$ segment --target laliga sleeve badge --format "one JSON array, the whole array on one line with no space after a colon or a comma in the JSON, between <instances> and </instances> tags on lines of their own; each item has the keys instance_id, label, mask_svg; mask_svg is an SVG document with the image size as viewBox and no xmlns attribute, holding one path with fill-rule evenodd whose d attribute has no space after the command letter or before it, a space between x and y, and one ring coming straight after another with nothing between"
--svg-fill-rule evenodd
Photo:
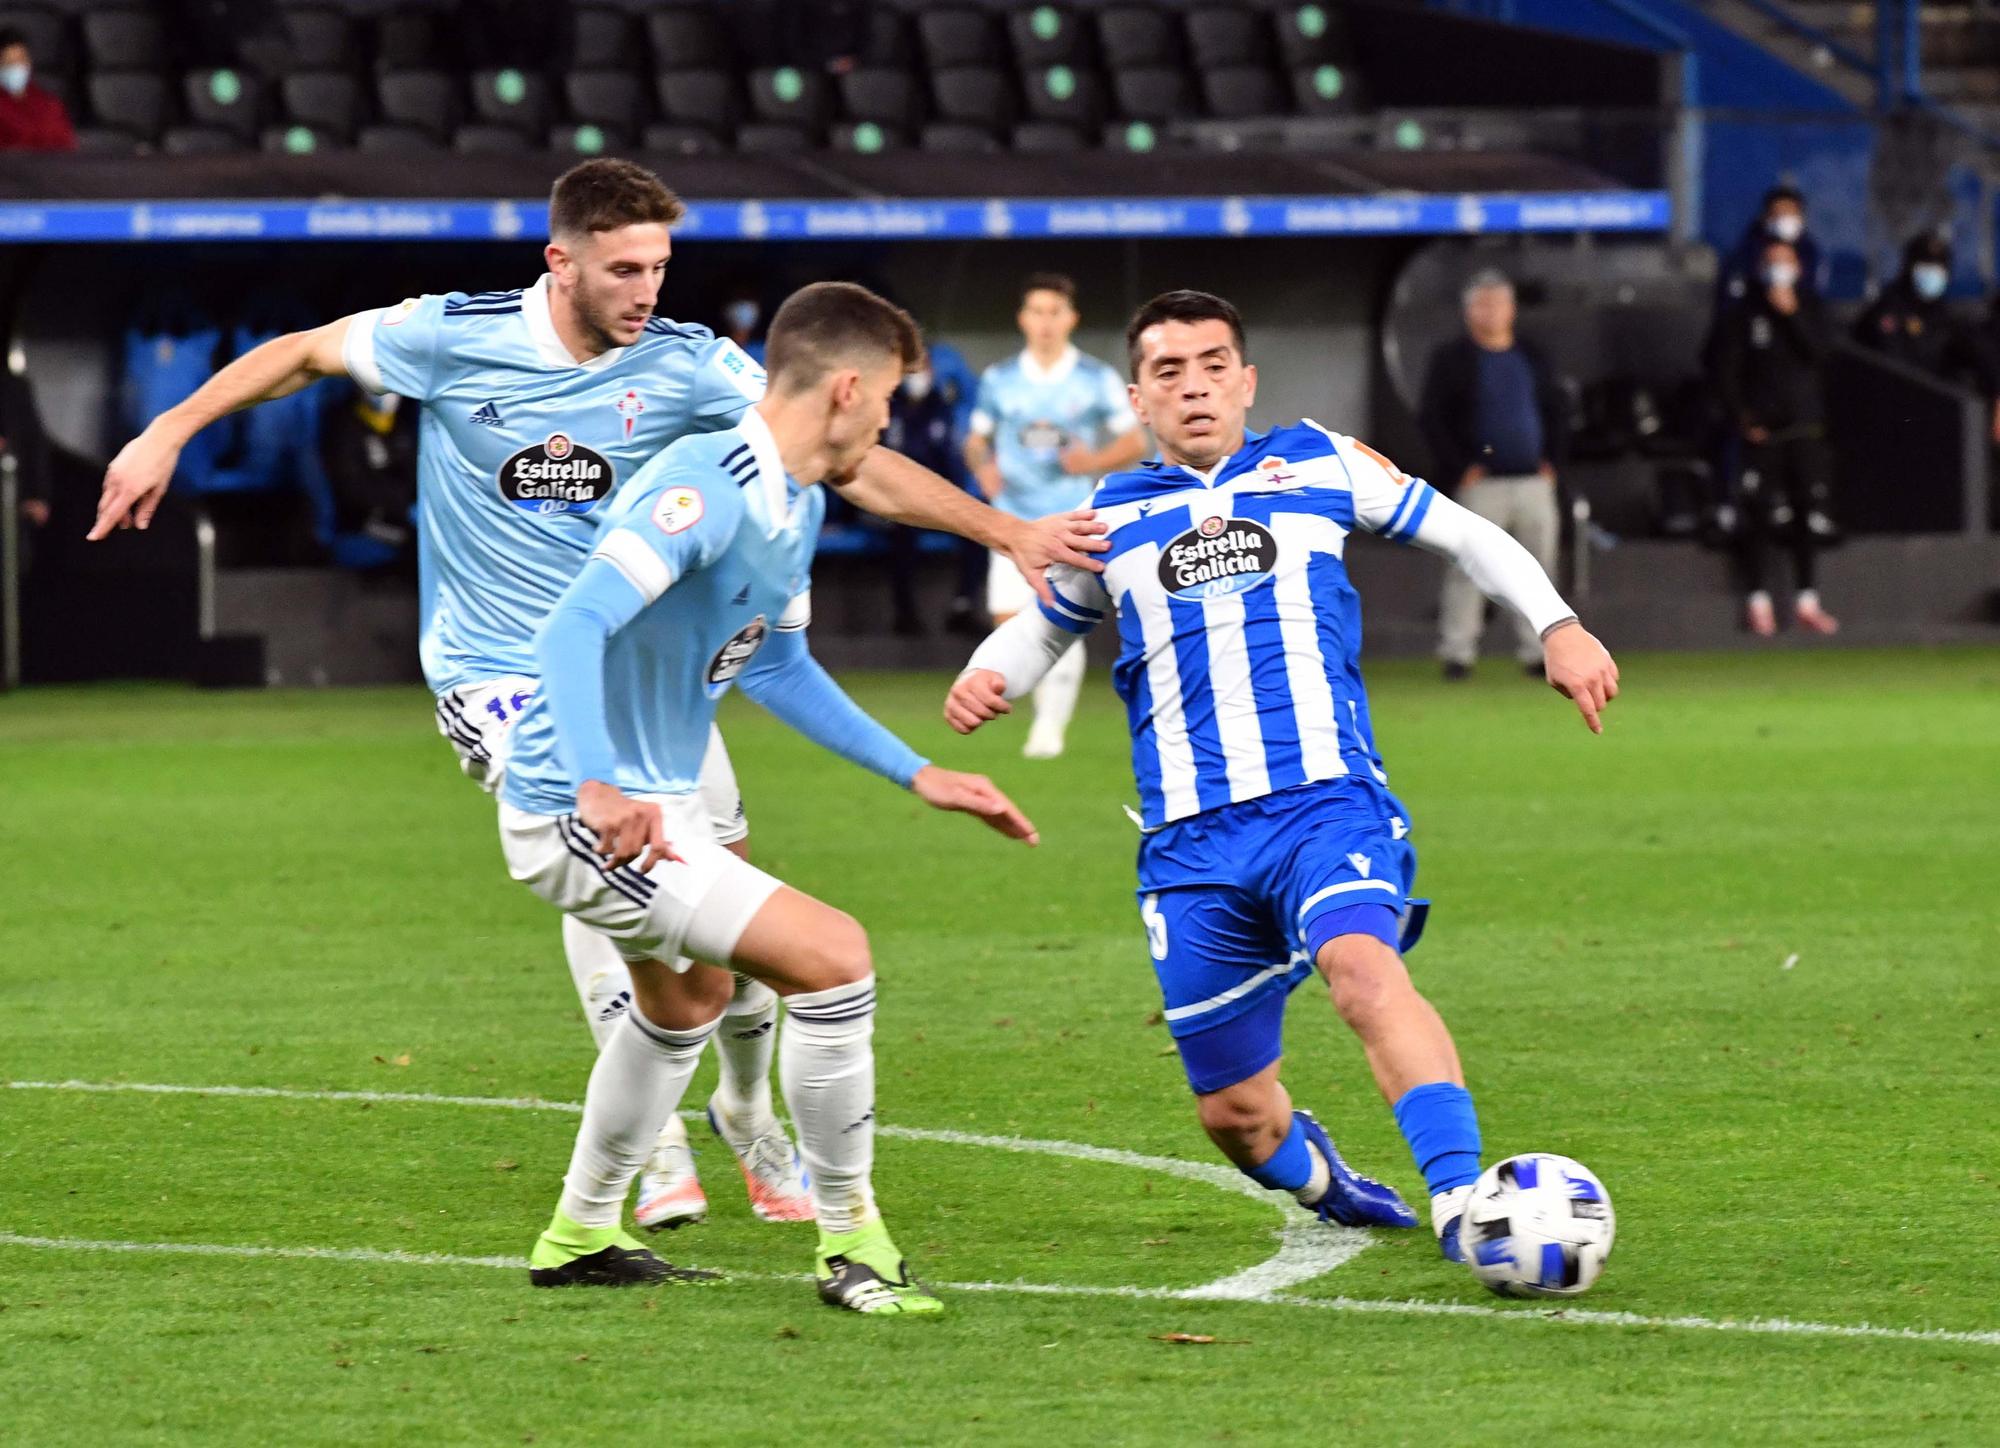
<instances>
[{"instance_id":1,"label":"laliga sleeve badge","mask_svg":"<svg viewBox=\"0 0 2000 1448\"><path fill-rule=\"evenodd\" d=\"M379 318L379 326L392 326L399 325L410 317L420 304L420 298L413 298L406 299L396 306L384 309Z\"/></svg>"},{"instance_id":2,"label":"laliga sleeve badge","mask_svg":"<svg viewBox=\"0 0 2000 1448\"><path fill-rule=\"evenodd\" d=\"M653 521L663 532L672 535L684 532L698 523L704 515L705 509L701 493L695 487L672 487L661 495L654 508L652 515Z\"/></svg>"}]
</instances>

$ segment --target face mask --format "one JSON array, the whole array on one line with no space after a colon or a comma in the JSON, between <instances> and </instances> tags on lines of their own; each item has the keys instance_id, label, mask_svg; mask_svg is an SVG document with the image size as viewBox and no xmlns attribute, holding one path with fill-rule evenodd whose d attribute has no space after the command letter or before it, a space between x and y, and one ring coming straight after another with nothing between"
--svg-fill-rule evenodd
<instances>
[{"instance_id":1,"label":"face mask","mask_svg":"<svg viewBox=\"0 0 2000 1448\"><path fill-rule=\"evenodd\" d=\"M1918 296L1927 301L1935 301L1943 296L1949 285L1949 272L1943 265L1935 263L1923 263L1912 268L1912 284Z\"/></svg>"},{"instance_id":2,"label":"face mask","mask_svg":"<svg viewBox=\"0 0 2000 1448\"><path fill-rule=\"evenodd\" d=\"M1764 269L1763 278L1767 286L1782 290L1794 288L1799 279L1799 268L1792 263L1767 265Z\"/></svg>"},{"instance_id":3,"label":"face mask","mask_svg":"<svg viewBox=\"0 0 2000 1448\"><path fill-rule=\"evenodd\" d=\"M904 380L903 387L907 397L913 401L920 401L929 394L933 387L934 377L931 371L926 370L908 375Z\"/></svg>"},{"instance_id":4,"label":"face mask","mask_svg":"<svg viewBox=\"0 0 2000 1448\"><path fill-rule=\"evenodd\" d=\"M1788 243L1795 242L1801 237L1804 231L1803 216L1788 213L1769 218L1766 223L1766 231L1771 237Z\"/></svg>"},{"instance_id":5,"label":"face mask","mask_svg":"<svg viewBox=\"0 0 2000 1448\"><path fill-rule=\"evenodd\" d=\"M755 328L761 310L756 302L748 300L739 300L727 304L725 311L726 320L732 331L747 332Z\"/></svg>"},{"instance_id":6,"label":"face mask","mask_svg":"<svg viewBox=\"0 0 2000 1448\"><path fill-rule=\"evenodd\" d=\"M10 95L18 96L23 93L30 79L30 65L23 63L0 65L0 88Z\"/></svg>"}]
</instances>

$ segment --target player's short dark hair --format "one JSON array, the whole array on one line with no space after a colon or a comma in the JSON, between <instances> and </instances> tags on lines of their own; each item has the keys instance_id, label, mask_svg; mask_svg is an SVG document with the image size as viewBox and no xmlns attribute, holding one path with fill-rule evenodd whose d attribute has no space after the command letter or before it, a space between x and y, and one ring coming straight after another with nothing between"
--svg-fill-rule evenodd
<instances>
[{"instance_id":1,"label":"player's short dark hair","mask_svg":"<svg viewBox=\"0 0 2000 1448\"><path fill-rule=\"evenodd\" d=\"M1064 274L1052 272L1037 272L1028 276L1022 284L1020 295L1020 304L1024 305L1031 294L1040 291L1052 292L1061 296L1075 310L1077 306L1077 288L1073 279Z\"/></svg>"},{"instance_id":2,"label":"player's short dark hair","mask_svg":"<svg viewBox=\"0 0 2000 1448\"><path fill-rule=\"evenodd\" d=\"M1760 213L1769 211L1772 206L1782 201L1788 201L1796 205L1803 211L1805 207L1805 199L1802 191L1795 185L1788 183L1778 183L1767 190L1760 206Z\"/></svg>"},{"instance_id":3,"label":"player's short dark hair","mask_svg":"<svg viewBox=\"0 0 2000 1448\"><path fill-rule=\"evenodd\" d=\"M683 202L654 173L633 163L615 158L597 158L577 165L559 177L552 188L549 211L550 236L574 238L637 224L676 224L686 212Z\"/></svg>"},{"instance_id":4,"label":"player's short dark hair","mask_svg":"<svg viewBox=\"0 0 2000 1448\"><path fill-rule=\"evenodd\" d=\"M907 312L865 287L850 282L818 282L795 291L773 315L766 341L766 364L771 390L792 394L813 386L843 363L871 366L884 357L895 358L905 374L921 367L925 351L919 327Z\"/></svg>"},{"instance_id":5,"label":"player's short dark hair","mask_svg":"<svg viewBox=\"0 0 2000 1448\"><path fill-rule=\"evenodd\" d=\"M26 35L20 28L12 26L0 27L0 51L15 45L19 45L32 50Z\"/></svg>"},{"instance_id":6,"label":"player's short dark hair","mask_svg":"<svg viewBox=\"0 0 2000 1448\"><path fill-rule=\"evenodd\" d=\"M1141 360L1141 336L1147 329L1164 322L1193 322L1220 320L1228 324L1239 359L1247 362L1247 346L1240 312L1226 300L1206 292L1183 289L1160 294L1141 306L1128 323L1126 336L1129 370L1136 381Z\"/></svg>"}]
</instances>

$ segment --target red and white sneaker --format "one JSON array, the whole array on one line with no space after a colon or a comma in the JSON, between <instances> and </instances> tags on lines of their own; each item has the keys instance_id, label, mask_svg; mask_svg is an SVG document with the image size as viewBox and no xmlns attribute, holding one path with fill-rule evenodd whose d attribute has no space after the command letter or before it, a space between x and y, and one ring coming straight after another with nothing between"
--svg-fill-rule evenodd
<instances>
[{"instance_id":1,"label":"red and white sneaker","mask_svg":"<svg viewBox=\"0 0 2000 1448\"><path fill-rule=\"evenodd\" d=\"M1750 594L1745 605L1745 624L1749 631L1761 637L1774 637L1777 629L1775 610L1769 594L1761 590Z\"/></svg>"},{"instance_id":2,"label":"red and white sneaker","mask_svg":"<svg viewBox=\"0 0 2000 1448\"><path fill-rule=\"evenodd\" d=\"M1838 632L1839 621L1824 610L1815 591L1807 590L1798 594L1795 603L1794 613L1797 623L1803 628L1815 633L1829 636Z\"/></svg>"},{"instance_id":3,"label":"red and white sneaker","mask_svg":"<svg viewBox=\"0 0 2000 1448\"><path fill-rule=\"evenodd\" d=\"M676 1115L662 1132L641 1173L638 1202L633 1214L637 1225L650 1232L669 1230L704 1221L708 1203L697 1175L684 1124Z\"/></svg>"},{"instance_id":4,"label":"red and white sneaker","mask_svg":"<svg viewBox=\"0 0 2000 1448\"><path fill-rule=\"evenodd\" d=\"M767 1124L739 1144L739 1138L724 1130L722 1118L712 1100L707 1115L712 1131L728 1145L739 1161L753 1214L765 1222L802 1222L815 1220L805 1169L789 1136L775 1118L767 1118Z\"/></svg>"}]
</instances>

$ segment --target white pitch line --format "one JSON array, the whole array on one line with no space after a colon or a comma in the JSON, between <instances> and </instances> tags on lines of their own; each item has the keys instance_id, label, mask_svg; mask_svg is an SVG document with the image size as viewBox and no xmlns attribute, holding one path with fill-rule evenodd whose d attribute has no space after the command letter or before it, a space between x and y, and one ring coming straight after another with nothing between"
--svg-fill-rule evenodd
<instances>
[{"instance_id":1,"label":"white pitch line","mask_svg":"<svg viewBox=\"0 0 2000 1448\"><path fill-rule=\"evenodd\" d=\"M1416 1300L1378 1300L1269 1294L1240 1300L1259 1305L1370 1315L1471 1318L1559 1326L1602 1326L2000 1347L2000 1331L1965 1331L1815 1323L1783 1319L1715 1319L1692 1316L1662 1317L1574 1308L1510 1308ZM328 1248L73 1239L0 1233L0 1247L96 1252L332 1261L399 1266L475 1267L519 1271L527 1266L525 1258L417 1253L357 1248ZM934 1282L943 1291L1096 1297L1173 1301L1201 1301L1203 1289L1184 1289L985 1282ZM805 1281L804 1274L774 1274L724 1269L727 1279L772 1282Z\"/></svg>"}]
</instances>

